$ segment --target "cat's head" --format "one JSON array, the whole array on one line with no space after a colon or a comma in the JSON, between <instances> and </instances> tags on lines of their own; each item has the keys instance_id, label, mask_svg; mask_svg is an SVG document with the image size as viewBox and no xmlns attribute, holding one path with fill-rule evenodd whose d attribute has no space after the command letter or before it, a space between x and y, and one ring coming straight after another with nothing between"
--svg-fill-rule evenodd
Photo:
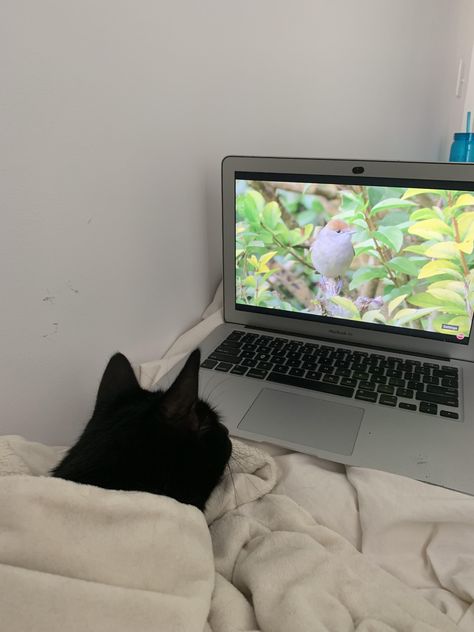
<instances>
[{"instance_id":1,"label":"cat's head","mask_svg":"<svg viewBox=\"0 0 474 632\"><path fill-rule=\"evenodd\" d=\"M140 387L130 364L125 355L117 354L110 359L100 383L94 413L80 438L53 472L54 476L112 489L144 491L168 496L203 509L208 498L220 479L229 460L232 448L227 430L212 407L198 397L198 377L201 353L197 349L189 357L178 376L168 389L151 392Z\"/></svg>"}]
</instances>

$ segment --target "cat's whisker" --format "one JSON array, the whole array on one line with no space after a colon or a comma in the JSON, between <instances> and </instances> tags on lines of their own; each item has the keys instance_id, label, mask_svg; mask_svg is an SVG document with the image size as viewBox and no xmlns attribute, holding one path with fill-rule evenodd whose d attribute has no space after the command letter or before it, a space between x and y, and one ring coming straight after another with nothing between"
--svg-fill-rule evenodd
<instances>
[{"instance_id":1,"label":"cat's whisker","mask_svg":"<svg viewBox=\"0 0 474 632\"><path fill-rule=\"evenodd\" d=\"M211 377L205 385L203 389L203 396L207 399L212 395L216 388L217 388L228 380L228 376L224 375L222 379L215 384L213 380L214 376ZM211 390L207 393L206 392L206 388L212 386Z\"/></svg>"},{"instance_id":2,"label":"cat's whisker","mask_svg":"<svg viewBox=\"0 0 474 632\"><path fill-rule=\"evenodd\" d=\"M253 477L254 475L249 472L247 472L244 464L236 458L231 455L230 460L235 462L239 467L242 471L237 473L245 473L246 475L245 479L247 484L251 486L256 492L260 494L262 492L259 488L255 483ZM235 492L235 500L237 505L237 491L235 485L232 468L229 463L227 466L232 475L232 482L234 486Z\"/></svg>"},{"instance_id":3,"label":"cat's whisker","mask_svg":"<svg viewBox=\"0 0 474 632\"><path fill-rule=\"evenodd\" d=\"M213 397L215 402L217 399L217 397L222 396L222 394L229 390L227 387L223 390L217 391L217 389L224 385L228 380L224 378L224 379L214 386L208 394L202 397L205 398L209 403L210 398Z\"/></svg>"},{"instance_id":4,"label":"cat's whisker","mask_svg":"<svg viewBox=\"0 0 474 632\"><path fill-rule=\"evenodd\" d=\"M232 470L228 462L226 466L228 469L232 484L234 492L234 501L236 506L238 505L237 494L237 492L234 479Z\"/></svg>"}]
</instances>

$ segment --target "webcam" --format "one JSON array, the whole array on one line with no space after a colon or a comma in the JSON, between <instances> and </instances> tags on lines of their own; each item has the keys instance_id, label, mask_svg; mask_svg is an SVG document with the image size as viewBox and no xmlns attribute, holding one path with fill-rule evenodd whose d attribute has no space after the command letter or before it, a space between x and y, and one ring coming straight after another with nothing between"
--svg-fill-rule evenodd
<instances>
[{"instance_id":1,"label":"webcam","mask_svg":"<svg viewBox=\"0 0 474 632\"><path fill-rule=\"evenodd\" d=\"M355 174L360 174L364 173L364 167L360 166L356 166L352 168L352 172Z\"/></svg>"}]
</instances>

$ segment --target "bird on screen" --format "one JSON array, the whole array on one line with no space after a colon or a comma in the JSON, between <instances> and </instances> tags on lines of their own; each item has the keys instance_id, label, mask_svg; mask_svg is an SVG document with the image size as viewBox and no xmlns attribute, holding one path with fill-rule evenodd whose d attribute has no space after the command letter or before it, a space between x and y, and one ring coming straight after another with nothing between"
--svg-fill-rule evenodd
<instances>
[{"instance_id":1,"label":"bird on screen","mask_svg":"<svg viewBox=\"0 0 474 632\"><path fill-rule=\"evenodd\" d=\"M343 277L349 268L354 257L354 250L351 239L352 235L355 231L344 221L337 219L331 219L318 234L311 247L311 256L312 262L316 270L324 277L328 279L339 279Z\"/></svg>"}]
</instances>

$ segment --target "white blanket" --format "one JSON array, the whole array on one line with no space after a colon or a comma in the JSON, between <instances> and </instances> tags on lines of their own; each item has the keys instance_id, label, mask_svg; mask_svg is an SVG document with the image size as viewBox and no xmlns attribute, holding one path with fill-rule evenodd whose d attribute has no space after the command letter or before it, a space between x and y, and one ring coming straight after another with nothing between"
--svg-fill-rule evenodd
<instances>
[{"instance_id":1,"label":"white blanket","mask_svg":"<svg viewBox=\"0 0 474 632\"><path fill-rule=\"evenodd\" d=\"M207 619L213 587L214 569L210 536L203 515L196 509L165 497L154 498L145 493L113 492L48 477L13 475L0 478L0 629L6 632L81 632L96 630L102 632L176 630L201 632Z\"/></svg>"},{"instance_id":2,"label":"white blanket","mask_svg":"<svg viewBox=\"0 0 474 632\"><path fill-rule=\"evenodd\" d=\"M213 493L205 514L210 528L199 510L168 498L142 493L111 491L43 476L14 473L18 467L24 472L37 447L17 437L3 437L0 441L0 486L0 627L7 632L54 632L95 630L117 632L137 630L227 632L232 630L291 631L427 632L456 630L456 626L425 599L376 566L336 532L316 523L308 512L286 495L273 493L279 477L275 460L254 447L236 442L232 470ZM59 459L62 450L42 448L37 463L49 468Z\"/></svg>"}]
</instances>

